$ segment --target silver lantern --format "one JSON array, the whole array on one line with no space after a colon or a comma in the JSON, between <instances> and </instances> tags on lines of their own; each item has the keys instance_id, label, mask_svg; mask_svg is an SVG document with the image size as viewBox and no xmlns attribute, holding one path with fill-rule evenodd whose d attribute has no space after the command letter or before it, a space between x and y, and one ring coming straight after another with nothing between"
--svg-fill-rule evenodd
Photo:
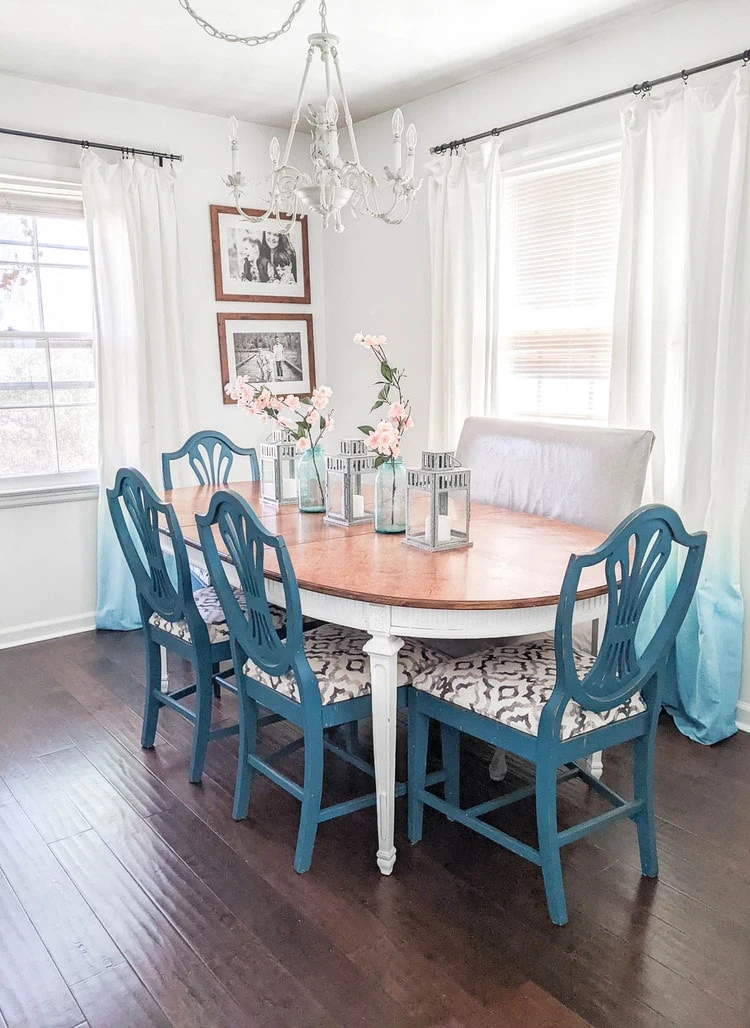
<instances>
[{"instance_id":1,"label":"silver lantern","mask_svg":"<svg viewBox=\"0 0 750 1028\"><path fill-rule=\"evenodd\" d=\"M470 510L470 485L471 471L461 466L453 451L438 452L425 450L422 455L422 467L407 470L407 523L405 543L428 551L439 551L467 547L473 545L469 540Z\"/></svg>"},{"instance_id":2,"label":"silver lantern","mask_svg":"<svg viewBox=\"0 0 750 1028\"><path fill-rule=\"evenodd\" d=\"M341 441L339 454L326 457L326 509L325 520L330 523L347 526L369 522L374 519L374 484L376 455L367 449L364 439L346 439Z\"/></svg>"},{"instance_id":3,"label":"silver lantern","mask_svg":"<svg viewBox=\"0 0 750 1028\"><path fill-rule=\"evenodd\" d=\"M278 506L297 503L296 456L296 440L292 433L283 429L273 431L265 442L260 445L261 497L263 501Z\"/></svg>"}]
</instances>

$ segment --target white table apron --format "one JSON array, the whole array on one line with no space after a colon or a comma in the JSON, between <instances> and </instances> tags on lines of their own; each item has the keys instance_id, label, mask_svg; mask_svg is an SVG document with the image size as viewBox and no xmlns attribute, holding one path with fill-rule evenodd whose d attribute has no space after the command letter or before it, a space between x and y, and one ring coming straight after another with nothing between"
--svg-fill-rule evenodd
<instances>
[{"instance_id":1,"label":"white table apron","mask_svg":"<svg viewBox=\"0 0 750 1028\"><path fill-rule=\"evenodd\" d=\"M441 609L394 606L361 601L300 588L301 607L304 615L334 624L366 631L371 636L364 648L370 662L372 697L372 725L377 802L376 806L378 834L377 864L383 875L391 874L397 856L394 842L395 806L396 719L398 678L398 652L405 636L426 639L464 639L499 638L547 632L554 629L556 604L496 609ZM576 601L573 615L574 624L589 622L605 614L607 602L606 595ZM266 590L269 602L284 607L285 599L282 583L266 578ZM204 563L200 549L190 544L191 563ZM228 565L229 577L239 584L232 566Z\"/></svg>"}]
</instances>

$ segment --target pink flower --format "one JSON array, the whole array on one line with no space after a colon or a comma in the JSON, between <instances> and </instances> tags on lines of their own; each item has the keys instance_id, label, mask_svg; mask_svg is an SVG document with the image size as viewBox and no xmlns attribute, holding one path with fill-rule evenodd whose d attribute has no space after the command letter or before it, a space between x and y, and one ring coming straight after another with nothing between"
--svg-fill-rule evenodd
<instances>
[{"instance_id":1,"label":"pink flower","mask_svg":"<svg viewBox=\"0 0 750 1028\"><path fill-rule=\"evenodd\" d=\"M294 420L282 415L281 415L276 418L277 423L283 428L288 429L293 428L295 424Z\"/></svg>"},{"instance_id":2,"label":"pink flower","mask_svg":"<svg viewBox=\"0 0 750 1028\"><path fill-rule=\"evenodd\" d=\"M296 448L298 453L302 453L310 448L310 442L306 435L297 440Z\"/></svg>"},{"instance_id":3,"label":"pink flower","mask_svg":"<svg viewBox=\"0 0 750 1028\"><path fill-rule=\"evenodd\" d=\"M269 401L267 405L277 412L283 408L283 402L280 397L276 396L272 396Z\"/></svg>"},{"instance_id":4,"label":"pink flower","mask_svg":"<svg viewBox=\"0 0 750 1028\"><path fill-rule=\"evenodd\" d=\"M291 394L283 397L283 401L287 408L293 412L298 411L300 404L300 400L299 396Z\"/></svg>"},{"instance_id":5,"label":"pink flower","mask_svg":"<svg viewBox=\"0 0 750 1028\"><path fill-rule=\"evenodd\" d=\"M311 404L319 411L325 409L329 402L332 395L332 388L325 386L321 386L313 390L311 397Z\"/></svg>"},{"instance_id":6,"label":"pink flower","mask_svg":"<svg viewBox=\"0 0 750 1028\"><path fill-rule=\"evenodd\" d=\"M405 431L412 428L414 425L414 421L410 413L403 421L402 426L402 430Z\"/></svg>"},{"instance_id":7,"label":"pink flower","mask_svg":"<svg viewBox=\"0 0 750 1028\"><path fill-rule=\"evenodd\" d=\"M264 388L260 392L257 397L257 401L262 409L269 406L271 401L272 395L268 389Z\"/></svg>"},{"instance_id":8,"label":"pink flower","mask_svg":"<svg viewBox=\"0 0 750 1028\"><path fill-rule=\"evenodd\" d=\"M365 341L365 337L363 333L359 332L353 336L353 342L357 345L364 345Z\"/></svg>"},{"instance_id":9,"label":"pink flower","mask_svg":"<svg viewBox=\"0 0 750 1028\"><path fill-rule=\"evenodd\" d=\"M326 430L334 431L334 418L332 414L327 418Z\"/></svg>"},{"instance_id":10,"label":"pink flower","mask_svg":"<svg viewBox=\"0 0 750 1028\"><path fill-rule=\"evenodd\" d=\"M395 402L391 404L388 413L389 419L395 422L398 422L404 419L406 415L406 409L401 402Z\"/></svg>"},{"instance_id":11,"label":"pink flower","mask_svg":"<svg viewBox=\"0 0 750 1028\"><path fill-rule=\"evenodd\" d=\"M374 431L370 433L367 439L367 444L369 448L375 450L381 455L394 456L398 455L399 436L392 422L383 420L379 422Z\"/></svg>"},{"instance_id":12,"label":"pink flower","mask_svg":"<svg viewBox=\"0 0 750 1028\"><path fill-rule=\"evenodd\" d=\"M305 420L309 425L313 425L319 420L320 416L319 410L312 408L306 416Z\"/></svg>"}]
</instances>

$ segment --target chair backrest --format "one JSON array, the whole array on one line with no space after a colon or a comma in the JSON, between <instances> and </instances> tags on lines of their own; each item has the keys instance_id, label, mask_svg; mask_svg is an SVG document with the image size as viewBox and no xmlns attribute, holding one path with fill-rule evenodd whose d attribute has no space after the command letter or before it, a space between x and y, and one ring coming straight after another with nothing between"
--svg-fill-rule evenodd
<instances>
[{"instance_id":1,"label":"chair backrest","mask_svg":"<svg viewBox=\"0 0 750 1028\"><path fill-rule=\"evenodd\" d=\"M162 453L162 473L164 490L171 490L173 486L171 464L187 456L189 465L200 485L208 486L227 484L235 456L245 456L249 458L250 466L250 481L259 480L259 469L256 449L239 447L221 432L210 430L193 433L177 451Z\"/></svg>"},{"instance_id":2,"label":"chair backrest","mask_svg":"<svg viewBox=\"0 0 750 1028\"><path fill-rule=\"evenodd\" d=\"M270 676L280 676L291 670L295 675L303 705L320 706L320 694L315 676L308 664L304 651L301 606L297 579L283 538L267 531L247 502L236 493L228 490L214 494L206 514L196 516L201 544L212 582L224 611L229 629L235 667L242 667L248 657ZM274 626L265 589L264 569L270 556L276 557L268 562L279 575L285 593L286 629L283 640ZM234 567L244 594L245 610L240 605L227 575L225 561L218 552L217 535L223 543L226 553Z\"/></svg>"},{"instance_id":3,"label":"chair backrest","mask_svg":"<svg viewBox=\"0 0 750 1028\"><path fill-rule=\"evenodd\" d=\"M552 708L547 716L551 717L572 698L585 709L600 713L619 705L650 683L672 652L676 637L693 599L704 555L707 537L705 531L689 535L676 511L664 505L648 505L636 510L622 522L602 545L587 555L571 556L563 582L555 625L556 686L548 705ZM607 615L599 652L590 670L580 680L576 670L573 647L573 613L582 570L604 563L608 600ZM641 653L636 650L636 635L645 606L658 580L672 559L682 564L677 583L666 610Z\"/></svg>"},{"instance_id":4,"label":"chair backrest","mask_svg":"<svg viewBox=\"0 0 750 1028\"><path fill-rule=\"evenodd\" d=\"M115 532L134 580L142 617L145 624L154 611L168 621L187 620L192 632L203 624L192 596L189 562L183 536L172 506L160 500L144 476L134 468L121 468L117 474L113 488L107 490L107 498ZM174 559L175 575L171 576L162 546L162 538L169 541Z\"/></svg>"},{"instance_id":5,"label":"chair backrest","mask_svg":"<svg viewBox=\"0 0 750 1028\"><path fill-rule=\"evenodd\" d=\"M472 471L472 499L513 510L553 517L608 533L631 511L641 503L646 472L654 437L651 431L538 423L474 417L465 421L457 449L457 458Z\"/></svg>"}]
</instances>

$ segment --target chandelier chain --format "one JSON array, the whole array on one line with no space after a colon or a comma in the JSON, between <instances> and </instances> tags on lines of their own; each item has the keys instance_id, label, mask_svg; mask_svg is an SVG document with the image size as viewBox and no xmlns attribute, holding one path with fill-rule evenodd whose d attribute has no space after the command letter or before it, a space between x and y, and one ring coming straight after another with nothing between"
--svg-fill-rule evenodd
<instances>
[{"instance_id":1,"label":"chandelier chain","mask_svg":"<svg viewBox=\"0 0 750 1028\"><path fill-rule=\"evenodd\" d=\"M254 35L242 36L232 33L224 32L209 22L195 11L189 0L177 0L180 4L200 27L210 36L232 43L241 43L251 47L261 45L273 41L290 29L292 23L307 0L295 0L288 16L279 28L264 35ZM320 5L319 13L324 21L326 6L324 0Z\"/></svg>"}]
</instances>

